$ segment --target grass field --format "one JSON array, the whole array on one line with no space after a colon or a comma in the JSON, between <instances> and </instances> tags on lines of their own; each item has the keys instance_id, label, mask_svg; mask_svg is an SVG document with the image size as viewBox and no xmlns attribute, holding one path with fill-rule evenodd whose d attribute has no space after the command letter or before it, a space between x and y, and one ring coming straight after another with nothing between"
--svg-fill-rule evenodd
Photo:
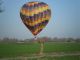
<instances>
[{"instance_id":1,"label":"grass field","mask_svg":"<svg viewBox=\"0 0 80 60\"><path fill-rule=\"evenodd\" d=\"M80 51L80 43L63 43L57 42L59 43L55 43L51 42L53 43L45 43L44 53L45 52L69 52Z\"/></svg>"},{"instance_id":2,"label":"grass field","mask_svg":"<svg viewBox=\"0 0 80 60\"><path fill-rule=\"evenodd\" d=\"M80 60L80 56L63 56L59 57L48 57L36 58L32 59L30 58L27 60Z\"/></svg>"},{"instance_id":3,"label":"grass field","mask_svg":"<svg viewBox=\"0 0 80 60\"><path fill-rule=\"evenodd\" d=\"M0 58L11 57L24 56L31 56L33 54L38 54L40 49L40 44L38 43L29 43L31 44L27 43L29 44L25 43L0 43ZM80 43L67 43L55 42L57 43L51 42L46 42L48 43L44 43L44 53L48 53L59 52L63 52L67 53L72 52L80 52ZM64 56L59 57L55 57L45 56L39 59L42 60L54 60L52 59L57 60L75 60L73 59L78 60L80 60L80 56L79 55L77 56L66 56L62 57ZM32 58L34 59L27 59L30 60L37 60L37 58Z\"/></svg>"}]
</instances>

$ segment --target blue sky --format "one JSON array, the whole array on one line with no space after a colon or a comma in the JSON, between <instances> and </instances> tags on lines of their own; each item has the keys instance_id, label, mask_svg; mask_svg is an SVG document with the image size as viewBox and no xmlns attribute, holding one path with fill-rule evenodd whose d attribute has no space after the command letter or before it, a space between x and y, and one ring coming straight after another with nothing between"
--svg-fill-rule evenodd
<instances>
[{"instance_id":1,"label":"blue sky","mask_svg":"<svg viewBox=\"0 0 80 60\"><path fill-rule=\"evenodd\" d=\"M47 3L51 9L51 18L49 22L45 28L36 36L41 37L47 36L50 37L64 37L68 38L66 37L80 38L80 0L2 0L4 1L3 5L5 10L3 13L0 13L0 38L6 37L13 38L24 39L29 38L33 38L34 36L32 34L25 26L22 22L21 18L20 17L20 10L23 4L27 3L25 2L34 1L39 1Z\"/></svg>"}]
</instances>

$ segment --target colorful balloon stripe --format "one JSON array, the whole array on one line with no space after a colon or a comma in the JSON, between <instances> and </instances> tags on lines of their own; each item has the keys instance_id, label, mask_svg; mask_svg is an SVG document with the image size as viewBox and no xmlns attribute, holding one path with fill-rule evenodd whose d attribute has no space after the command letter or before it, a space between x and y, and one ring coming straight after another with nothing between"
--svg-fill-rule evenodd
<instances>
[{"instance_id":1,"label":"colorful balloon stripe","mask_svg":"<svg viewBox=\"0 0 80 60\"><path fill-rule=\"evenodd\" d=\"M34 16L30 16L28 17L27 15L27 17L24 15L26 18L27 19L21 18L26 21L25 22L25 23L31 26L33 26L44 21L48 19L48 21L50 17L50 13L48 14L45 15L47 16L42 16L42 13L40 17L40 14L39 17L36 13L36 17L34 14ZM22 14L21 13L21 15L22 15ZM31 21L32 20L34 21ZM34 22L35 21L37 22Z\"/></svg>"},{"instance_id":2,"label":"colorful balloon stripe","mask_svg":"<svg viewBox=\"0 0 80 60\"><path fill-rule=\"evenodd\" d=\"M32 26L28 25L25 23L24 24L28 27L32 29L30 30L34 30L35 27L35 29L41 27L41 26L45 26L48 22L48 20L45 20L45 21L36 25Z\"/></svg>"},{"instance_id":3,"label":"colorful balloon stripe","mask_svg":"<svg viewBox=\"0 0 80 60\"><path fill-rule=\"evenodd\" d=\"M45 20L45 21L34 26L31 26L24 23L28 28L29 30L30 28L30 30L33 34L38 33L39 33L40 30L42 29L47 25L48 21L49 20ZM39 31L38 31L38 30L39 30Z\"/></svg>"},{"instance_id":4,"label":"colorful balloon stripe","mask_svg":"<svg viewBox=\"0 0 80 60\"><path fill-rule=\"evenodd\" d=\"M41 8L43 7L38 8L40 7L30 10L28 9L30 8L23 8L21 11L22 14L28 16L34 16L34 14L38 14L44 11L47 11L48 9L47 5L46 7Z\"/></svg>"}]
</instances>

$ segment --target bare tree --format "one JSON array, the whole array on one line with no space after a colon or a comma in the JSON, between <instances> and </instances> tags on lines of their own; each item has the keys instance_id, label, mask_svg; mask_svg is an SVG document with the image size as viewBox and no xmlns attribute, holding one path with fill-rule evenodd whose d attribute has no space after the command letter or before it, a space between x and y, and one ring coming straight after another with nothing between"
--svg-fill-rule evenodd
<instances>
[{"instance_id":1,"label":"bare tree","mask_svg":"<svg viewBox=\"0 0 80 60\"><path fill-rule=\"evenodd\" d=\"M4 11L2 7L3 2L4 1L0 0L0 13Z\"/></svg>"}]
</instances>

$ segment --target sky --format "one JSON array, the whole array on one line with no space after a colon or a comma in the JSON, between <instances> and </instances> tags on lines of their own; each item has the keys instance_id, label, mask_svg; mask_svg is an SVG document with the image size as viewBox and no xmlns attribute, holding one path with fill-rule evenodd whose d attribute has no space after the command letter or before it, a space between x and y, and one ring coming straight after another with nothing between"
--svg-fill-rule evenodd
<instances>
[{"instance_id":1,"label":"sky","mask_svg":"<svg viewBox=\"0 0 80 60\"><path fill-rule=\"evenodd\" d=\"M76 38L80 38L80 0L3 0L4 4L3 2L3 6L5 11L2 13L0 13L0 38L8 37L11 38L26 39L30 38L34 38L34 36L32 34L25 26L22 22L21 18L20 17L20 10L23 5L28 2L33 1L37 1L44 2L48 4L51 10L51 18L49 22L45 28L36 36L39 37L43 37L47 36L48 37L53 37L51 38L56 37L63 38L63 37L67 38L69 37Z\"/></svg>"}]
</instances>

